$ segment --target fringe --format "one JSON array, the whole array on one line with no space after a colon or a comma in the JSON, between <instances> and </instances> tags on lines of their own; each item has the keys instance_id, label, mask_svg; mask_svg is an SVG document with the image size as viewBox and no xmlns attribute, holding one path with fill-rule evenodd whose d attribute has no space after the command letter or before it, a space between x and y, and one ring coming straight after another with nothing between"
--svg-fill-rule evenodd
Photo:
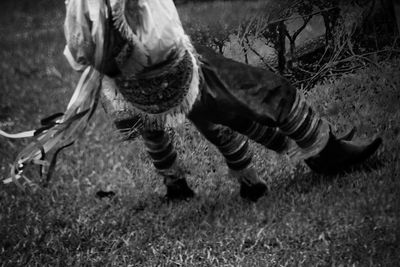
<instances>
[{"instance_id":1,"label":"fringe","mask_svg":"<svg viewBox=\"0 0 400 267\"><path fill-rule=\"evenodd\" d=\"M128 117L139 117L142 123L135 128L140 128L155 130L160 130L166 128L173 128L183 123L196 100L199 94L200 78L200 62L188 35L184 35L177 47L179 53L182 55L187 51L189 52L192 59L193 69L192 80L187 95L181 104L163 113L155 114L149 114L132 105L125 103L121 103L124 107L120 114L116 114L116 119L122 115L124 119ZM119 31L124 38L140 51L138 54L148 58L148 51L140 41L139 38L132 29L128 22L126 15L126 11L129 0L119 0L117 1L112 1L112 14L114 27ZM131 135L133 133L138 129L127 129ZM119 108L111 102L110 104L118 110ZM137 18L139 25L141 21ZM139 1L135 0L137 5Z\"/></svg>"},{"instance_id":2,"label":"fringe","mask_svg":"<svg viewBox=\"0 0 400 267\"><path fill-rule=\"evenodd\" d=\"M187 47L192 59L193 69L192 80L187 94L185 98L182 103L175 107L163 113L159 114L144 114L149 119L144 120L145 126L150 127L155 123L157 125L157 129L161 129L167 127L173 128L181 124L185 121L187 115L190 111L197 98L199 94L200 79L199 68L199 64L193 52L195 52L189 47Z\"/></svg>"},{"instance_id":3,"label":"fringe","mask_svg":"<svg viewBox=\"0 0 400 267\"><path fill-rule=\"evenodd\" d=\"M128 40L135 48L139 50L142 55L148 56L148 52L140 41L138 37L133 31L129 24L125 15L125 11L127 3L128 0L118 0L120 1L115 1L114 6L112 12L112 14L114 22L114 27L120 32L122 36Z\"/></svg>"},{"instance_id":4,"label":"fringe","mask_svg":"<svg viewBox=\"0 0 400 267\"><path fill-rule=\"evenodd\" d=\"M189 37L185 35L180 45L180 57L188 51L191 57L193 66L193 70L192 76L187 94L180 104L162 113L154 114L147 113L141 110L125 99L118 91L118 87L112 80L108 80L109 86L111 88L104 88L103 92L105 108L114 120L123 120L136 118L140 118L140 123L139 123L130 129L123 129L127 136L128 137L123 139L132 139L132 136L138 136L141 129L152 130L162 130L166 128L173 128L181 124L186 120L186 115L191 111L192 107L199 95L199 89L201 77L200 66L200 62L196 53L190 41Z\"/></svg>"}]
</instances>

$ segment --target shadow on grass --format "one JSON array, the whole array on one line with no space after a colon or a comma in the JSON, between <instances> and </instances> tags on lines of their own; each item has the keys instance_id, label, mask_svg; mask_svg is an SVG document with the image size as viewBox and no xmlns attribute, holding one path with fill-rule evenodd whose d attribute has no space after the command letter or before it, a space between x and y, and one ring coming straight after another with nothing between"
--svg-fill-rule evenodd
<instances>
[{"instance_id":1,"label":"shadow on grass","mask_svg":"<svg viewBox=\"0 0 400 267\"><path fill-rule=\"evenodd\" d=\"M351 168L338 173L337 174L327 175L315 173L311 171L303 172L306 170L302 167L296 170L296 174L294 179L288 179L287 183L277 188L274 188L274 190L292 191L303 194L311 192L313 188L332 183L332 182L340 180L340 183L344 186L352 182L351 177L359 173L363 173L365 174L374 172L385 167L384 160L381 156L375 155L369 159L361 164L356 165Z\"/></svg>"}]
</instances>

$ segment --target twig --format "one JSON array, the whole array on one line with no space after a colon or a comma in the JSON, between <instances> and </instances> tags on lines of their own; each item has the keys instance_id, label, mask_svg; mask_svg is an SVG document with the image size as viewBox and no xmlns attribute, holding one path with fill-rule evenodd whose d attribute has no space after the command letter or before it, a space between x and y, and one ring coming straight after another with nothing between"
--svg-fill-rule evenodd
<instances>
[{"instance_id":1,"label":"twig","mask_svg":"<svg viewBox=\"0 0 400 267\"><path fill-rule=\"evenodd\" d=\"M345 46L342 45L338 52L334 54L329 62L325 64L322 68L311 77L294 83L295 85L306 82L308 83L304 90L309 89L312 84L321 76L329 76L340 75L344 73L356 70L362 67L355 67L349 68L342 70L335 70L342 72L337 74L332 73L329 75L324 74L328 71L333 69L331 68L341 63L353 61L351 60L356 59L363 60L373 65L381 72L384 70L375 62L374 62L367 57L369 55L381 53L386 52L396 52L400 53L400 50L385 49L377 51L365 53L360 55L354 54L350 56L340 60L336 60ZM393 88L396 88L393 82L389 82Z\"/></svg>"},{"instance_id":2,"label":"twig","mask_svg":"<svg viewBox=\"0 0 400 267\"><path fill-rule=\"evenodd\" d=\"M397 37L395 38L391 47L391 50L387 58L387 61L392 55L392 51L393 51L398 39L399 39L399 36L395 36Z\"/></svg>"},{"instance_id":3,"label":"twig","mask_svg":"<svg viewBox=\"0 0 400 267\"><path fill-rule=\"evenodd\" d=\"M301 66L296 66L295 68L303 72L310 74L314 74L314 72L306 70L306 69L299 67Z\"/></svg>"},{"instance_id":4,"label":"twig","mask_svg":"<svg viewBox=\"0 0 400 267\"><path fill-rule=\"evenodd\" d=\"M328 47L326 47L322 56L321 57L318 61L317 65L321 65L320 64L324 58L328 50Z\"/></svg>"},{"instance_id":5,"label":"twig","mask_svg":"<svg viewBox=\"0 0 400 267\"><path fill-rule=\"evenodd\" d=\"M300 18L305 18L309 16L313 16L320 13L336 9L340 9L337 7L332 7L325 9L316 11L312 13L306 15L302 15L291 17L284 18L275 20L268 22L268 25L280 22L288 21L293 20Z\"/></svg>"},{"instance_id":6,"label":"twig","mask_svg":"<svg viewBox=\"0 0 400 267\"><path fill-rule=\"evenodd\" d=\"M275 73L279 73L278 72L274 67L269 64L268 63L264 58L265 57L260 56L262 55L258 53L259 52L255 50L249 43L249 41L247 37L245 39L248 47L254 54L258 56L265 66L271 71Z\"/></svg>"}]
</instances>

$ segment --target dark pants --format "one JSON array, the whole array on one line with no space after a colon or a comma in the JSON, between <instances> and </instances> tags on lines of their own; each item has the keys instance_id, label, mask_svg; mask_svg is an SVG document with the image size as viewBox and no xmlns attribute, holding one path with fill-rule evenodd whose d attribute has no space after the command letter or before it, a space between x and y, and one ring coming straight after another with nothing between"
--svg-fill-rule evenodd
<instances>
[{"instance_id":1,"label":"dark pants","mask_svg":"<svg viewBox=\"0 0 400 267\"><path fill-rule=\"evenodd\" d=\"M203 80L201 85L199 98L195 103L188 117L207 140L216 146L224 156L229 167L234 170L241 170L250 164L252 155L248 148L248 141L247 137L263 145L268 148L279 152L285 149L287 145L287 137L281 133L278 126L284 124L290 112L296 96L296 90L283 78L269 71L231 60L217 54L211 49L203 47L196 47L197 51L201 56ZM147 131L142 134L157 169L167 168L175 162L176 153L171 145L167 135L161 131L151 132ZM164 157L166 164L160 164ZM148 144L153 144L150 148Z\"/></svg>"}]
</instances>

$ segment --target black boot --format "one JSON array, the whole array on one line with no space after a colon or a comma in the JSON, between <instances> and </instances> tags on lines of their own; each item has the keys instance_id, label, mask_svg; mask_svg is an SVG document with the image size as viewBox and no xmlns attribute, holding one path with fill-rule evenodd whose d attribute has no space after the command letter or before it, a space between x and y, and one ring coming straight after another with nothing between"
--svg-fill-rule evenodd
<instances>
[{"instance_id":1,"label":"black boot","mask_svg":"<svg viewBox=\"0 0 400 267\"><path fill-rule=\"evenodd\" d=\"M169 200L186 200L193 197L195 195L192 189L189 187L185 178L175 178L170 180L170 177L166 177L168 178L165 178L164 182L166 185L167 191L166 198Z\"/></svg>"},{"instance_id":2,"label":"black boot","mask_svg":"<svg viewBox=\"0 0 400 267\"><path fill-rule=\"evenodd\" d=\"M164 177L164 183L167 189L166 198L168 200L186 200L193 197L195 195L192 189L188 185L185 177L185 173L183 169L179 165L176 161L170 168L163 170L158 170L159 174Z\"/></svg>"},{"instance_id":3,"label":"black boot","mask_svg":"<svg viewBox=\"0 0 400 267\"><path fill-rule=\"evenodd\" d=\"M230 169L230 174L234 177L239 181L240 185L240 196L244 199L255 202L260 198L266 194L268 190L267 184L263 180L259 178L255 170L251 165L242 170L234 170Z\"/></svg>"},{"instance_id":4,"label":"black boot","mask_svg":"<svg viewBox=\"0 0 400 267\"><path fill-rule=\"evenodd\" d=\"M328 143L322 151L316 155L305 160L306 163L313 171L324 174L336 174L342 172L350 171L354 167L363 162L372 155L373 155L382 143L382 139L378 138L366 145L358 145L351 141L347 141L342 139L337 139L330 131Z\"/></svg>"},{"instance_id":5,"label":"black boot","mask_svg":"<svg viewBox=\"0 0 400 267\"><path fill-rule=\"evenodd\" d=\"M261 182L258 183L250 185L245 183L241 183L240 186L240 196L244 199L254 202L258 201L258 199L265 195L268 189L266 184Z\"/></svg>"},{"instance_id":6,"label":"black boot","mask_svg":"<svg viewBox=\"0 0 400 267\"><path fill-rule=\"evenodd\" d=\"M284 122L280 127L281 130L296 142L299 148L299 155L301 159L305 159L306 164L314 171L325 174L334 174L350 170L353 167L364 161L376 151L382 142L381 138L376 139L368 145L359 145L350 141L354 134L354 129L343 137L337 138L333 135L328 122L320 118L308 104L301 93L298 92L289 115L285 118Z\"/></svg>"}]
</instances>

